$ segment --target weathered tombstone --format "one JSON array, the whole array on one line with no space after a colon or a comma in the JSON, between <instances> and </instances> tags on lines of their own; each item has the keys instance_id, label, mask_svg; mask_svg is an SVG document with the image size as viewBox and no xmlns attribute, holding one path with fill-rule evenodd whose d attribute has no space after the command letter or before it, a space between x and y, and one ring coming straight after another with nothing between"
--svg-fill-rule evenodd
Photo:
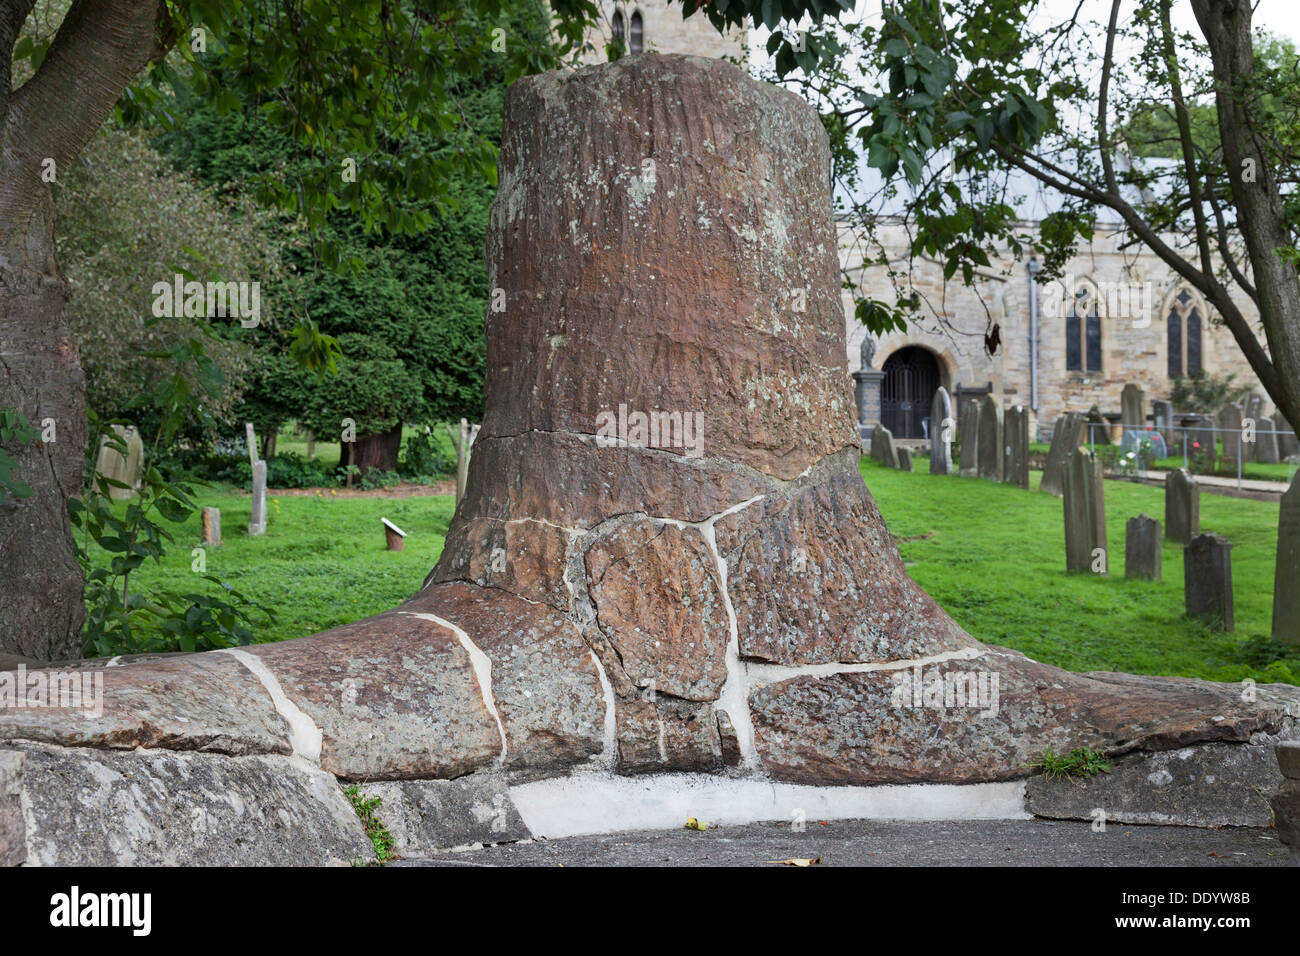
<instances>
[{"instance_id":1,"label":"weathered tombstone","mask_svg":"<svg viewBox=\"0 0 1300 956\"><path fill-rule=\"evenodd\" d=\"M1067 571L1077 573L1091 572L1105 575L1108 571L1103 485L1100 463L1089 449L1080 446L1067 455L1062 469L1063 485L1063 502Z\"/></svg>"},{"instance_id":2,"label":"weathered tombstone","mask_svg":"<svg viewBox=\"0 0 1300 956\"><path fill-rule=\"evenodd\" d=\"M1290 866L1300 867L1300 740L1285 740L1276 744L1275 754L1282 776L1282 782L1276 794L1270 798L1278 839L1290 850Z\"/></svg>"},{"instance_id":3,"label":"weathered tombstone","mask_svg":"<svg viewBox=\"0 0 1300 956\"><path fill-rule=\"evenodd\" d=\"M1222 442L1222 457L1228 465L1235 468L1243 444L1241 440L1243 413L1241 406L1231 402L1220 411L1217 424L1220 431L1219 437Z\"/></svg>"},{"instance_id":4,"label":"weathered tombstone","mask_svg":"<svg viewBox=\"0 0 1300 956\"><path fill-rule=\"evenodd\" d=\"M201 514L202 527L201 538L201 544L205 546L220 546L221 542L220 519L220 509L213 507L203 507Z\"/></svg>"},{"instance_id":5,"label":"weathered tombstone","mask_svg":"<svg viewBox=\"0 0 1300 956\"><path fill-rule=\"evenodd\" d=\"M1222 536L1212 532L1196 535L1184 549L1185 608L1188 617L1200 620L1225 631L1235 630L1231 566L1231 543Z\"/></svg>"},{"instance_id":6,"label":"weathered tombstone","mask_svg":"<svg viewBox=\"0 0 1300 956\"><path fill-rule=\"evenodd\" d=\"M1003 428L1003 410L994 396L990 394L981 399L978 427L978 449L977 456L979 477L999 482L1002 480L1002 465L1004 453L1002 438Z\"/></svg>"},{"instance_id":7,"label":"weathered tombstone","mask_svg":"<svg viewBox=\"0 0 1300 956\"><path fill-rule=\"evenodd\" d=\"M266 529L266 474L267 464L265 460L257 460L252 467L252 505L249 529L249 535L262 535Z\"/></svg>"},{"instance_id":8,"label":"weathered tombstone","mask_svg":"<svg viewBox=\"0 0 1300 956\"><path fill-rule=\"evenodd\" d=\"M898 454L893 441L892 433L882 425L874 427L871 437L870 457L879 463L894 469L900 468Z\"/></svg>"},{"instance_id":9,"label":"weathered tombstone","mask_svg":"<svg viewBox=\"0 0 1300 956\"><path fill-rule=\"evenodd\" d=\"M1004 481L1025 489L1029 489L1029 413L1023 406L1015 406L1006 410L1003 425L1003 463L1002 472Z\"/></svg>"},{"instance_id":10,"label":"weathered tombstone","mask_svg":"<svg viewBox=\"0 0 1300 956\"><path fill-rule=\"evenodd\" d=\"M914 471L911 449L904 446L897 449L898 466L900 470L911 472Z\"/></svg>"},{"instance_id":11,"label":"weathered tombstone","mask_svg":"<svg viewBox=\"0 0 1300 956\"><path fill-rule=\"evenodd\" d=\"M1164 438L1167 447L1172 448L1175 444L1175 430L1173 404L1167 400L1155 400L1152 402L1154 423Z\"/></svg>"},{"instance_id":12,"label":"weathered tombstone","mask_svg":"<svg viewBox=\"0 0 1300 956\"><path fill-rule=\"evenodd\" d=\"M979 401L972 398L966 405L960 425L960 443L959 476L972 477L978 475L979 424L981 408Z\"/></svg>"},{"instance_id":13,"label":"weathered tombstone","mask_svg":"<svg viewBox=\"0 0 1300 956\"><path fill-rule=\"evenodd\" d=\"M1131 383L1125 385L1121 393L1121 424L1124 429L1141 429L1145 427L1145 392L1140 386Z\"/></svg>"},{"instance_id":14,"label":"weathered tombstone","mask_svg":"<svg viewBox=\"0 0 1300 956\"><path fill-rule=\"evenodd\" d=\"M1272 639L1294 646L1300 646L1300 472L1292 479L1289 489L1282 497L1280 504L1273 601Z\"/></svg>"},{"instance_id":15,"label":"weathered tombstone","mask_svg":"<svg viewBox=\"0 0 1300 956\"><path fill-rule=\"evenodd\" d=\"M951 474L953 469L951 449L952 430L955 424L952 415L952 405L950 397L946 389L941 386L937 389L932 405L932 413L930 425L930 462L929 469L931 474Z\"/></svg>"},{"instance_id":16,"label":"weathered tombstone","mask_svg":"<svg viewBox=\"0 0 1300 956\"><path fill-rule=\"evenodd\" d=\"M121 488L110 486L109 497L113 500L126 500L136 496L142 479L143 467L143 442L138 429L133 426L111 425L112 430L125 445L126 451L125 456L116 448L109 445L107 439L102 441L97 456L96 473L126 486Z\"/></svg>"},{"instance_id":17,"label":"weathered tombstone","mask_svg":"<svg viewBox=\"0 0 1300 956\"><path fill-rule=\"evenodd\" d=\"M1085 440L1091 445L1111 443L1109 423L1096 404L1090 407L1086 416L1085 429Z\"/></svg>"},{"instance_id":18,"label":"weathered tombstone","mask_svg":"<svg viewBox=\"0 0 1300 956\"><path fill-rule=\"evenodd\" d=\"M393 523L386 518L380 518L385 530L386 544L386 550L391 551L402 551L404 548L404 540L407 534Z\"/></svg>"},{"instance_id":19,"label":"weathered tombstone","mask_svg":"<svg viewBox=\"0 0 1300 956\"><path fill-rule=\"evenodd\" d=\"M1077 413L1066 413L1058 418L1053 429L1053 436L1039 489L1058 496L1062 495L1062 467L1066 456L1075 449L1086 443L1086 419Z\"/></svg>"},{"instance_id":20,"label":"weathered tombstone","mask_svg":"<svg viewBox=\"0 0 1300 956\"><path fill-rule=\"evenodd\" d=\"M1141 514L1126 521L1125 566L1125 578L1157 581L1161 579L1161 538L1159 521L1144 514Z\"/></svg>"},{"instance_id":21,"label":"weathered tombstone","mask_svg":"<svg viewBox=\"0 0 1300 956\"><path fill-rule=\"evenodd\" d=\"M1251 418L1258 419L1263 411L1264 399L1258 392L1251 392L1246 398L1243 407L1244 416Z\"/></svg>"},{"instance_id":22,"label":"weathered tombstone","mask_svg":"<svg viewBox=\"0 0 1300 956\"><path fill-rule=\"evenodd\" d=\"M1278 438L1273 418L1262 418L1258 420L1255 447L1255 460L1261 463L1267 463L1274 464L1280 461Z\"/></svg>"},{"instance_id":23,"label":"weathered tombstone","mask_svg":"<svg viewBox=\"0 0 1300 956\"><path fill-rule=\"evenodd\" d=\"M1186 469L1178 469L1168 473L1165 482L1165 537L1183 544L1189 544L1194 536L1199 533L1199 487L1193 475Z\"/></svg>"}]
</instances>

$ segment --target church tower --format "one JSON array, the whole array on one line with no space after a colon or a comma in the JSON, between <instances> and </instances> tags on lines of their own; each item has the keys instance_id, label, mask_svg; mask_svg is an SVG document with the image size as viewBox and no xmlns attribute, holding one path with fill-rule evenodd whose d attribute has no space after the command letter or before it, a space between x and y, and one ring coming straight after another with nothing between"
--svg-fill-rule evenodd
<instances>
[{"instance_id":1,"label":"church tower","mask_svg":"<svg viewBox=\"0 0 1300 956\"><path fill-rule=\"evenodd\" d=\"M595 0L599 13L599 24L588 32L587 41L591 48L581 57L584 64L594 64L607 61L605 48L613 36L621 36L629 53L648 52L687 54L716 58L728 58L743 65L747 58L747 30L729 29L726 34L719 34L701 11L684 20L681 2L668 3L664 0Z\"/></svg>"}]
</instances>

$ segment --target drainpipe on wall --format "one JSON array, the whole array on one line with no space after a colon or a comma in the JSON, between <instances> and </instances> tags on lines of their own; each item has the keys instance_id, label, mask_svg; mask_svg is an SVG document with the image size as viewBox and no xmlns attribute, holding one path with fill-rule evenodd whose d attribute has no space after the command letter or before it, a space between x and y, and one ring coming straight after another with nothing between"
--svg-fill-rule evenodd
<instances>
[{"instance_id":1,"label":"drainpipe on wall","mask_svg":"<svg viewBox=\"0 0 1300 956\"><path fill-rule=\"evenodd\" d=\"M1038 301L1038 288L1035 278L1041 264L1036 257L1031 257L1027 264L1029 280L1030 328L1031 388L1031 407L1036 414L1039 408L1038 375L1039 316Z\"/></svg>"}]
</instances>

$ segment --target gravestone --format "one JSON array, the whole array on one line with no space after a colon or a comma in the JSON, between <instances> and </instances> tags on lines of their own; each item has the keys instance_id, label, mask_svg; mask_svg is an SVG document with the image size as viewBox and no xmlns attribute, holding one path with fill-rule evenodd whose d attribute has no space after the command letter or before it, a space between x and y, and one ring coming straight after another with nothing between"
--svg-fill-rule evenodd
<instances>
[{"instance_id":1,"label":"gravestone","mask_svg":"<svg viewBox=\"0 0 1300 956\"><path fill-rule=\"evenodd\" d=\"M1187 545L1199 532L1199 487L1194 476L1186 469L1177 469L1168 473L1165 482L1165 535L1168 539Z\"/></svg>"},{"instance_id":2,"label":"gravestone","mask_svg":"<svg viewBox=\"0 0 1300 956\"><path fill-rule=\"evenodd\" d=\"M929 470L931 474L951 474L953 470L951 449L952 439L952 431L955 426L952 413L952 404L949 394L945 388L941 386L937 389L932 405L932 413L930 423L930 461Z\"/></svg>"},{"instance_id":3,"label":"gravestone","mask_svg":"<svg viewBox=\"0 0 1300 956\"><path fill-rule=\"evenodd\" d=\"M1004 451L1002 439L1003 427L1003 409L991 393L981 400L978 428L978 477L1000 482L1002 478L1002 466Z\"/></svg>"},{"instance_id":4,"label":"gravestone","mask_svg":"<svg viewBox=\"0 0 1300 956\"><path fill-rule=\"evenodd\" d=\"M1300 648L1300 473L1296 473L1280 503L1273 600L1272 639Z\"/></svg>"},{"instance_id":5,"label":"gravestone","mask_svg":"<svg viewBox=\"0 0 1300 956\"><path fill-rule=\"evenodd\" d=\"M871 437L870 456L873 460L890 468L898 469L900 465L898 454L893 441L892 433L882 425L878 425L873 429Z\"/></svg>"},{"instance_id":6,"label":"gravestone","mask_svg":"<svg viewBox=\"0 0 1300 956\"><path fill-rule=\"evenodd\" d=\"M1217 423L1218 437L1222 444L1221 453L1225 463L1234 468L1238 462L1238 458L1244 448L1244 443L1240 441L1242 429L1243 413L1241 406L1231 402L1220 411Z\"/></svg>"},{"instance_id":7,"label":"gravestone","mask_svg":"<svg viewBox=\"0 0 1300 956\"><path fill-rule=\"evenodd\" d=\"M252 503L249 530L249 535L260 535L266 532L266 482L267 464L265 460L259 460L252 465Z\"/></svg>"},{"instance_id":8,"label":"gravestone","mask_svg":"<svg viewBox=\"0 0 1300 956\"><path fill-rule=\"evenodd\" d=\"M220 509L213 507L203 507L201 514L202 529L201 534L201 544L205 546L220 546L221 542L220 519Z\"/></svg>"},{"instance_id":9,"label":"gravestone","mask_svg":"<svg viewBox=\"0 0 1300 956\"><path fill-rule=\"evenodd\" d=\"M1062 495L1062 469L1065 457L1076 448L1086 444L1086 418L1076 413L1066 413L1058 418L1054 426L1052 440L1039 489L1058 496Z\"/></svg>"},{"instance_id":10,"label":"gravestone","mask_svg":"<svg viewBox=\"0 0 1300 956\"><path fill-rule=\"evenodd\" d=\"M109 445L107 439L101 441L96 463L96 473L108 479L120 482L128 487L122 488L110 486L109 497L113 500L127 500L135 497L138 493L143 473L143 441L137 428L133 426L113 425L109 426L125 445L126 455Z\"/></svg>"},{"instance_id":11,"label":"gravestone","mask_svg":"<svg viewBox=\"0 0 1300 956\"><path fill-rule=\"evenodd\" d=\"M1141 429L1145 427L1145 392L1140 386L1131 383L1125 385L1121 393L1121 424L1124 429Z\"/></svg>"},{"instance_id":12,"label":"gravestone","mask_svg":"<svg viewBox=\"0 0 1300 956\"><path fill-rule=\"evenodd\" d=\"M1125 566L1125 578L1156 581L1161 580L1161 538L1159 521L1144 514L1141 514L1126 521Z\"/></svg>"},{"instance_id":13,"label":"gravestone","mask_svg":"<svg viewBox=\"0 0 1300 956\"><path fill-rule=\"evenodd\" d=\"M898 468L903 471L913 472L914 468L911 449L904 446L897 448Z\"/></svg>"},{"instance_id":14,"label":"gravestone","mask_svg":"<svg viewBox=\"0 0 1300 956\"><path fill-rule=\"evenodd\" d=\"M1246 398L1242 406L1244 416L1251 418L1258 419L1263 411L1264 403L1264 398L1257 392L1251 392Z\"/></svg>"},{"instance_id":15,"label":"gravestone","mask_svg":"<svg viewBox=\"0 0 1300 956\"><path fill-rule=\"evenodd\" d=\"M1004 481L1025 489L1029 489L1029 411L1022 406L1015 406L1006 410L1003 423L1003 465L1002 472Z\"/></svg>"},{"instance_id":16,"label":"gravestone","mask_svg":"<svg viewBox=\"0 0 1300 956\"><path fill-rule=\"evenodd\" d=\"M1184 549L1185 608L1188 617L1199 620L1225 631L1235 630L1231 565L1231 543L1222 536L1212 532L1196 535Z\"/></svg>"},{"instance_id":17,"label":"gravestone","mask_svg":"<svg viewBox=\"0 0 1300 956\"><path fill-rule=\"evenodd\" d=\"M1085 429L1085 442L1094 445L1111 443L1109 423L1096 404L1090 407L1086 416Z\"/></svg>"},{"instance_id":18,"label":"gravestone","mask_svg":"<svg viewBox=\"0 0 1300 956\"><path fill-rule=\"evenodd\" d=\"M1167 447L1171 448L1175 446L1175 429L1173 403L1167 400L1154 400L1152 404L1155 427L1159 430L1163 437Z\"/></svg>"},{"instance_id":19,"label":"gravestone","mask_svg":"<svg viewBox=\"0 0 1300 956\"><path fill-rule=\"evenodd\" d=\"M1280 460L1278 437L1273 418L1262 418L1258 420L1255 448L1255 460L1261 463L1277 464Z\"/></svg>"},{"instance_id":20,"label":"gravestone","mask_svg":"<svg viewBox=\"0 0 1300 956\"><path fill-rule=\"evenodd\" d=\"M1067 571L1074 573L1107 573L1109 558L1106 548L1106 534L1101 464L1088 448L1080 447L1067 454L1063 467L1063 504Z\"/></svg>"},{"instance_id":21,"label":"gravestone","mask_svg":"<svg viewBox=\"0 0 1300 956\"><path fill-rule=\"evenodd\" d=\"M981 408L979 400L972 399L966 404L960 424L960 444L959 475L965 477L975 477L978 473L979 431Z\"/></svg>"}]
</instances>

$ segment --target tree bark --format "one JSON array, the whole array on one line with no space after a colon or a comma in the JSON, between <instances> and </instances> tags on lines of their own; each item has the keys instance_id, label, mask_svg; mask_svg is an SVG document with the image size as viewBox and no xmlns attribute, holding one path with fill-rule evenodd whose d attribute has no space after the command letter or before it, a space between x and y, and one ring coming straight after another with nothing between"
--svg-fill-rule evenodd
<instances>
[{"instance_id":1,"label":"tree bark","mask_svg":"<svg viewBox=\"0 0 1300 956\"><path fill-rule=\"evenodd\" d=\"M385 433L359 436L355 442L344 442L342 448L341 465L346 466L350 464L356 464L363 475L373 470L396 471L401 440L401 425Z\"/></svg>"},{"instance_id":2,"label":"tree bark","mask_svg":"<svg viewBox=\"0 0 1300 956\"><path fill-rule=\"evenodd\" d=\"M81 495L87 430L84 382L77 346L67 322L68 287L56 264L51 186L42 177L50 171L57 177L109 115L115 101L143 66L164 53L170 21L160 0L73 0L38 73L15 92L8 87L12 40L0 50L0 105L3 109L0 130L0 406L16 409L35 425L52 418L55 429L54 442L7 448L19 461L20 477L33 487L32 497L0 503L0 650L46 660L80 656L80 631L85 615L82 572L74 551L66 500ZM15 36L30 3L0 3L0 38Z\"/></svg>"},{"instance_id":3,"label":"tree bark","mask_svg":"<svg viewBox=\"0 0 1300 956\"><path fill-rule=\"evenodd\" d=\"M1216 89L1216 106L1225 161L1238 214L1238 223L1251 261L1260 314L1278 387L1273 399L1292 426L1300 429L1300 275L1295 266L1276 255L1277 248L1292 245L1275 173L1252 125L1247 102L1239 91L1248 84L1254 69L1251 32L1251 5L1243 0L1192 0L1193 11L1210 50ZM1254 166L1253 182L1242 177L1248 162Z\"/></svg>"}]
</instances>

